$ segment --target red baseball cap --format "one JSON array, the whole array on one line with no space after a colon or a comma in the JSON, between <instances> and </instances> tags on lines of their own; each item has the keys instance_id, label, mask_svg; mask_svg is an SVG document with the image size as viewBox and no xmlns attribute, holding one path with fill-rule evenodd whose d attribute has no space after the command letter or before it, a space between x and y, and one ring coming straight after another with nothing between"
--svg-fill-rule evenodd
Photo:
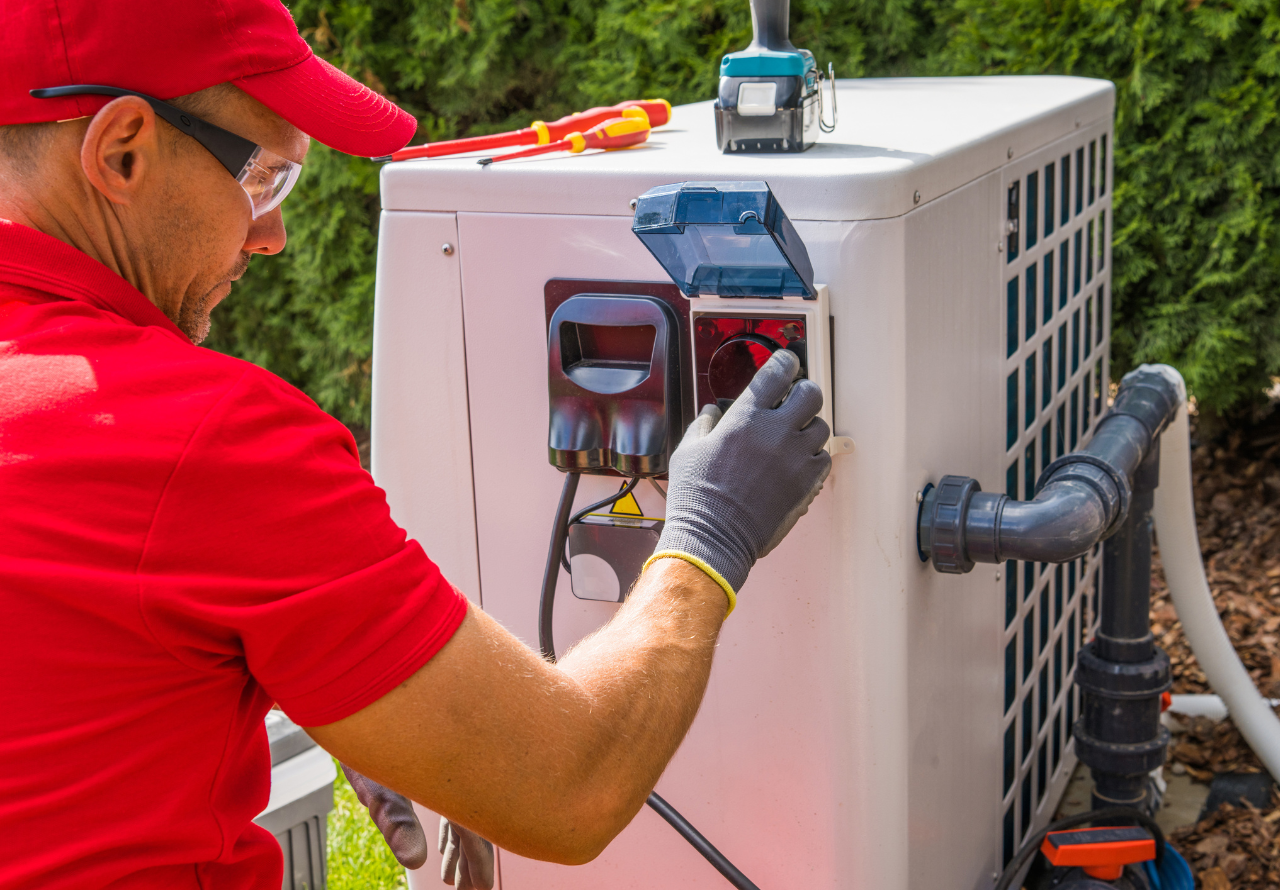
<instances>
[{"instance_id":1,"label":"red baseball cap","mask_svg":"<svg viewBox=\"0 0 1280 890\"><path fill-rule=\"evenodd\" d=\"M0 31L4 36L4 63L0 67L0 125L54 121L95 114L111 97L84 95L47 99L32 98L29 90L77 84L105 85L127 89L167 100L229 81L316 140L345 153L369 157L386 155L406 145L416 132L416 121L407 112L318 57L302 38L287 8L275 0L0 0Z\"/></svg>"}]
</instances>

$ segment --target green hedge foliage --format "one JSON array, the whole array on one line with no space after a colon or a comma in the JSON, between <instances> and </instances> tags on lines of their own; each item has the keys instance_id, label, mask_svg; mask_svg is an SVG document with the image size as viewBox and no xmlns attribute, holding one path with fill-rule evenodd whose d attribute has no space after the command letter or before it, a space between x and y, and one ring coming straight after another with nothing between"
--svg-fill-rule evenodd
<instances>
[{"instance_id":1,"label":"green hedge foliage","mask_svg":"<svg viewBox=\"0 0 1280 890\"><path fill-rule=\"evenodd\" d=\"M1272 0L792 0L792 41L835 63L838 76L1062 73L1107 78L1117 85L1114 367L1119 372L1140 361L1168 361L1183 370L1203 410L1228 415L1250 408L1280 371L1280 130L1280 3ZM394 99L419 119L418 141L498 131L597 104L660 95L676 104L714 96L719 56L750 41L748 0L294 0L291 11L319 55ZM282 257L258 259L218 313L210 345L263 364L300 386L340 420L368 424L373 279L378 206L376 165L314 145L296 192L284 206L291 241Z\"/></svg>"}]
</instances>

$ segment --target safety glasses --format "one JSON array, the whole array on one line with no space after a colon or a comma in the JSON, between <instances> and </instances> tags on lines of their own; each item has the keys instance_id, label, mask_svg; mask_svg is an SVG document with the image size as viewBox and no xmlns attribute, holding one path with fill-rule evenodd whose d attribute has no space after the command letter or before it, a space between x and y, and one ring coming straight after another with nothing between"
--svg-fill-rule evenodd
<instances>
[{"instance_id":1,"label":"safety glasses","mask_svg":"<svg viewBox=\"0 0 1280 890\"><path fill-rule=\"evenodd\" d=\"M49 88L34 89L29 92L34 98L50 98L81 94L97 94L111 96L136 96L147 101L159 116L206 148L241 185L249 199L253 218L257 219L280 205L296 183L301 170L301 165L281 157L253 142L198 118L162 101L135 91L100 85L72 85Z\"/></svg>"}]
</instances>

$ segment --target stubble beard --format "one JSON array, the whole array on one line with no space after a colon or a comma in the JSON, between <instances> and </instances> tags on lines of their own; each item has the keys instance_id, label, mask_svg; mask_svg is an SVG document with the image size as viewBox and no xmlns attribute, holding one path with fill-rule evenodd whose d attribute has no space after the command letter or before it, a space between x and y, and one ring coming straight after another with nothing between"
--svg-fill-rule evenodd
<instances>
[{"instance_id":1,"label":"stubble beard","mask_svg":"<svg viewBox=\"0 0 1280 890\"><path fill-rule=\"evenodd\" d=\"M236 262L222 279L215 285L193 300L184 301L179 312L179 317L176 321L178 327L195 344L201 344L208 336L211 329L211 312L229 293L233 282L241 277L246 271L250 261L250 254L242 253Z\"/></svg>"}]
</instances>

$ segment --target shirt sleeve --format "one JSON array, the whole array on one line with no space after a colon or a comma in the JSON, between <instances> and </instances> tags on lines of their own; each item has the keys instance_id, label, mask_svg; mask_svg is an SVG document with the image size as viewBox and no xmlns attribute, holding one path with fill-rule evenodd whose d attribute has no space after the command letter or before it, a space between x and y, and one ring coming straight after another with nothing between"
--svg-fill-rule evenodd
<instances>
[{"instance_id":1,"label":"shirt sleeve","mask_svg":"<svg viewBox=\"0 0 1280 890\"><path fill-rule=\"evenodd\" d=\"M188 443L159 502L139 567L140 602L146 622L159 642L178 660L200 671L238 671L250 675L300 725L321 725L339 720L372 703L414 673L446 644L465 616L468 602L391 519L384 493L361 467L351 433L297 390L261 369L251 368L213 406Z\"/></svg>"}]
</instances>

